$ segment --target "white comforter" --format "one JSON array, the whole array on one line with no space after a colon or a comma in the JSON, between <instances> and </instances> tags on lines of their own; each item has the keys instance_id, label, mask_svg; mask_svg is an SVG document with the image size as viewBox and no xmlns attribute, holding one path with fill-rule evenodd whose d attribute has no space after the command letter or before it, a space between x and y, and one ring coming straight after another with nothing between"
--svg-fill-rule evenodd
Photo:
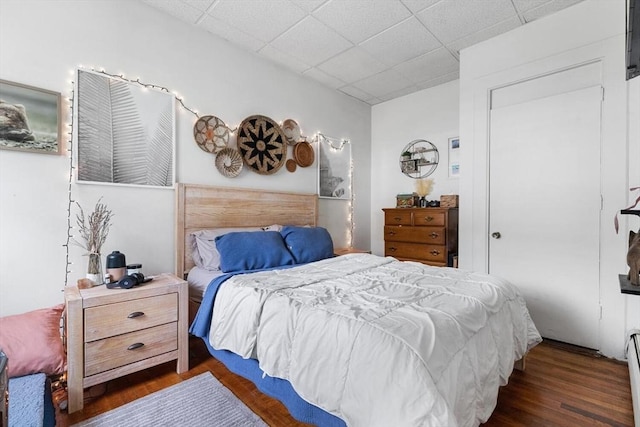
<instances>
[{"instance_id":1,"label":"white comforter","mask_svg":"<svg viewBox=\"0 0 640 427\"><path fill-rule=\"evenodd\" d=\"M257 358L267 375L287 379L304 399L343 419L350 426L475 426L487 420L495 407L499 385L505 385L515 362L541 339L516 288L496 277L447 268L439 268L365 254L351 254L289 269L234 276L221 286L216 297L209 339L213 348L230 350L246 358Z\"/></svg>"}]
</instances>

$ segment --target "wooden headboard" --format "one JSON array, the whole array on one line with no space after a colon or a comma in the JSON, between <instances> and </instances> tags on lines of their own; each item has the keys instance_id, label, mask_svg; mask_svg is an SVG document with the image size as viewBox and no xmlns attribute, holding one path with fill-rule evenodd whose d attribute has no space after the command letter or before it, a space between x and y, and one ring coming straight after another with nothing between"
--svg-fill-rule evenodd
<instances>
[{"instance_id":1,"label":"wooden headboard","mask_svg":"<svg viewBox=\"0 0 640 427\"><path fill-rule=\"evenodd\" d=\"M178 277L186 277L186 273L194 266L187 237L191 232L204 229L227 227L245 227L266 226L274 224L289 225L317 225L318 211L318 199L316 194L292 193L187 184L179 183L177 187L176 198L176 268Z\"/></svg>"}]
</instances>

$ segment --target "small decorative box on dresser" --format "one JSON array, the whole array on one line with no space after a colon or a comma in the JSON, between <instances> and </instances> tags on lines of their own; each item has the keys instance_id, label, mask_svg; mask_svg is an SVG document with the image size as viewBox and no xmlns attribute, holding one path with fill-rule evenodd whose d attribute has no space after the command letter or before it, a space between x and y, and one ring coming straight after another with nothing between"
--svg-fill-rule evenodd
<instances>
[{"instance_id":1,"label":"small decorative box on dresser","mask_svg":"<svg viewBox=\"0 0 640 427\"><path fill-rule=\"evenodd\" d=\"M83 389L125 375L172 360L177 360L177 373L188 371L188 293L187 282L171 274L166 273L157 276L151 281L130 289L109 289L104 285L86 289L69 286L65 289L68 402L69 414L83 408Z\"/></svg>"},{"instance_id":2,"label":"small decorative box on dresser","mask_svg":"<svg viewBox=\"0 0 640 427\"><path fill-rule=\"evenodd\" d=\"M458 208L388 208L383 210L385 217L384 235L385 245L385 256L392 256L400 260L407 260L416 261L435 266L452 266L453 255L457 253L458 233Z\"/></svg>"}]
</instances>

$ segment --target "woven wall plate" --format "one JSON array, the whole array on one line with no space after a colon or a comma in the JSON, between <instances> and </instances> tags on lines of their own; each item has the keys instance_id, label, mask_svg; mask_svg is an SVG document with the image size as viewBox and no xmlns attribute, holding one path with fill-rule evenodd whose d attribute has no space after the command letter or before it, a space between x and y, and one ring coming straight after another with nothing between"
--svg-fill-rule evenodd
<instances>
[{"instance_id":1,"label":"woven wall plate","mask_svg":"<svg viewBox=\"0 0 640 427\"><path fill-rule=\"evenodd\" d=\"M291 172L291 173L295 172L297 168L297 164L296 161L292 159L288 159L286 162L286 167L287 171Z\"/></svg>"},{"instance_id":2,"label":"woven wall plate","mask_svg":"<svg viewBox=\"0 0 640 427\"><path fill-rule=\"evenodd\" d=\"M298 124L295 120L291 119L287 119L283 121L282 128L288 144L291 145L295 145L301 137L301 133L300 128Z\"/></svg>"},{"instance_id":3,"label":"woven wall plate","mask_svg":"<svg viewBox=\"0 0 640 427\"><path fill-rule=\"evenodd\" d=\"M215 165L219 172L226 177L234 177L238 176L242 169L243 163L240 153L235 148L225 147L216 154Z\"/></svg>"},{"instance_id":4,"label":"woven wall plate","mask_svg":"<svg viewBox=\"0 0 640 427\"><path fill-rule=\"evenodd\" d=\"M259 115L255 115L245 118L239 128L237 140L238 147L244 163L256 173L267 175L272 174L278 171L286 161L287 149L286 139L279 125L271 118Z\"/></svg>"},{"instance_id":5,"label":"woven wall plate","mask_svg":"<svg viewBox=\"0 0 640 427\"><path fill-rule=\"evenodd\" d=\"M307 167L313 164L315 157L313 148L309 142L304 141L297 143L294 147L294 158L299 166L303 167Z\"/></svg>"},{"instance_id":6,"label":"woven wall plate","mask_svg":"<svg viewBox=\"0 0 640 427\"><path fill-rule=\"evenodd\" d=\"M228 145L230 130L223 121L215 116L207 115L199 118L194 125L194 137L197 144L202 150L211 153L218 153Z\"/></svg>"}]
</instances>

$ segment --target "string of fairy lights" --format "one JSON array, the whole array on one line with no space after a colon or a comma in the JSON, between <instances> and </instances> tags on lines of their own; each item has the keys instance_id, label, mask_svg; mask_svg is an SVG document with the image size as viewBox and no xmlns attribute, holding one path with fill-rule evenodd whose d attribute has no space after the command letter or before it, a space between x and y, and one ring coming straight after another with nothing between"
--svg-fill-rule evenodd
<instances>
[{"instance_id":1,"label":"string of fairy lights","mask_svg":"<svg viewBox=\"0 0 640 427\"><path fill-rule=\"evenodd\" d=\"M75 168L74 163L74 156L73 143L75 108L76 94L75 81L71 80L70 96L67 100L69 104L70 119L67 125L68 129L67 136L67 151L69 155L69 165L67 211L67 229L66 242L61 246L65 247L65 259L66 265L64 286L68 286L69 276L72 272L69 247L73 238L72 229L72 207L75 202L72 192L73 177ZM128 78L123 74L108 73L105 69L86 68L80 64L78 71L87 70L149 89L158 90L173 95L183 109L189 112L199 119L200 115L196 110L186 105L183 98L177 93L170 90L166 87L141 81L139 77L132 79ZM353 245L354 232L355 228L354 219L353 164L352 156L349 156L349 169L350 189L349 207L347 221L349 225L349 234L347 239L349 246ZM311 141L325 142L332 151L342 151L346 144L350 144L349 140L329 137L318 132ZM237 129L230 129L230 133L234 133ZM77 71L71 72L78 78Z\"/></svg>"},{"instance_id":2,"label":"string of fairy lights","mask_svg":"<svg viewBox=\"0 0 640 427\"><path fill-rule=\"evenodd\" d=\"M65 257L66 265L64 286L68 286L69 274L72 273L69 247L73 238L72 231L73 227L72 222L72 207L75 202L73 198L72 191L73 176L75 168L74 163L73 136L74 129L75 95L75 80L70 81L71 88L68 100L69 104L70 119L67 125L68 129L67 148L69 155L68 197L67 204L67 229L66 242L61 246L65 247ZM135 84L148 89L153 89L172 94L179 103L183 109L193 114L196 118L200 117L197 111L187 106L182 97L163 86L143 82L138 78L134 79L130 79L121 74L115 74L109 73L103 69L96 69L92 67L88 69L96 73L102 74L108 77ZM87 70L81 64L77 70ZM78 77L77 71L72 71L76 78Z\"/></svg>"}]
</instances>

